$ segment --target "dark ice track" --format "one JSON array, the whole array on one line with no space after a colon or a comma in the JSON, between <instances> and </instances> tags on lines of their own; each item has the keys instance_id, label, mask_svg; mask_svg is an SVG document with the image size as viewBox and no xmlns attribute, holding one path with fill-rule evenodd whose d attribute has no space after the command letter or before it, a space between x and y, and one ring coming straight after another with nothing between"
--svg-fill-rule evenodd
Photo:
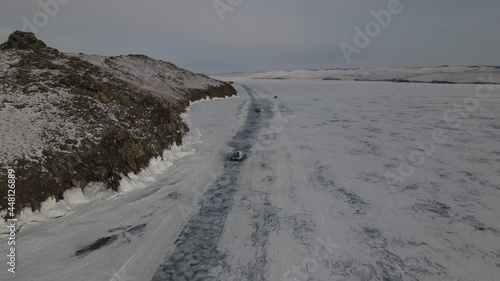
<instances>
[{"instance_id":1,"label":"dark ice track","mask_svg":"<svg viewBox=\"0 0 500 281\"><path fill-rule=\"evenodd\" d=\"M157 281L174 280L178 281L189 280L212 280L208 275L209 271L224 260L224 255L217 250L217 244L223 232L226 218L234 203L233 198L234 193L246 187L240 185L240 179L241 169L245 162L235 162L225 161L222 174L214 182L204 195L199 211L189 219L175 243L176 247L174 251L159 267L152 280ZM230 147L241 149L247 152L257 143L259 131L269 126L269 122L274 117L270 100L257 98L254 91L246 86L242 86L250 97L250 104L247 117L244 124L229 143ZM264 114L258 114L253 111L257 107L263 109Z\"/></svg>"}]
</instances>

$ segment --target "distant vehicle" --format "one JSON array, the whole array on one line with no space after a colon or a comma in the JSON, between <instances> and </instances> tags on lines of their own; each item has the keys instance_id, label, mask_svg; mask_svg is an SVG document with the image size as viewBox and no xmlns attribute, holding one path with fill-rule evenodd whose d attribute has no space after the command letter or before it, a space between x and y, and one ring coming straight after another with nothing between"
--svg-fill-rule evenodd
<instances>
[{"instance_id":1,"label":"distant vehicle","mask_svg":"<svg viewBox=\"0 0 500 281\"><path fill-rule=\"evenodd\" d=\"M261 109L259 108L255 108L254 111L257 112L261 112Z\"/></svg>"},{"instance_id":2,"label":"distant vehicle","mask_svg":"<svg viewBox=\"0 0 500 281\"><path fill-rule=\"evenodd\" d=\"M277 96L274 96L274 99L277 99Z\"/></svg>"},{"instance_id":3,"label":"distant vehicle","mask_svg":"<svg viewBox=\"0 0 500 281\"><path fill-rule=\"evenodd\" d=\"M245 158L245 152L244 154L243 150L235 150L232 156L231 155L231 160L234 161L239 161L243 160L244 156Z\"/></svg>"}]
</instances>

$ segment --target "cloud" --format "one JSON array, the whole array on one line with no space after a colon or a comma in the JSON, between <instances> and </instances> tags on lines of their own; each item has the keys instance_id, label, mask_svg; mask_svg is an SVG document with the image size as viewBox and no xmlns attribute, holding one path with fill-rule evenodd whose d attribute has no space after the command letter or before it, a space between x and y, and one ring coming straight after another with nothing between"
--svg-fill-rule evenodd
<instances>
[{"instance_id":1,"label":"cloud","mask_svg":"<svg viewBox=\"0 0 500 281\"><path fill-rule=\"evenodd\" d=\"M76 28L104 29L117 34L126 34L131 37L138 38L178 38L196 43L204 43L223 46L252 47L286 47L292 45L303 45L307 36L312 30L311 21L296 11L291 11L284 6L269 10L265 6L259 5L255 6L248 0L230 12L224 13L225 19L222 23L211 1L178 0L174 1L156 1L142 2L130 0L112 0L106 1L89 0L85 1L72 2L64 9L68 10L60 16L67 18L67 24Z\"/></svg>"},{"instance_id":2,"label":"cloud","mask_svg":"<svg viewBox=\"0 0 500 281\"><path fill-rule=\"evenodd\" d=\"M500 38L494 35L500 23L496 13L500 8L500 1L479 0L472 2L465 0L443 0L438 3L430 0L413 1L401 0L406 10L393 19L392 23L348 66L338 46L342 41L351 42L355 36L354 27L363 26L372 19L371 10L377 11L387 7L388 0L359 1L345 0L316 0L312 1L296 0L245 0L231 11L224 13L224 21L221 22L211 0L204 1L196 0L89 0L81 1L71 0L68 4L61 6L59 11L37 35L49 45L70 52L83 52L110 55L134 52L141 52L156 58L167 60L196 71L221 72L243 69L250 70L345 67L444 64L500 64L497 54ZM21 27L23 17L31 18L34 13L41 10L37 0L29 1L6 1L0 11L0 39L5 40L10 32ZM218 0L226 3L230 0Z\"/></svg>"}]
</instances>

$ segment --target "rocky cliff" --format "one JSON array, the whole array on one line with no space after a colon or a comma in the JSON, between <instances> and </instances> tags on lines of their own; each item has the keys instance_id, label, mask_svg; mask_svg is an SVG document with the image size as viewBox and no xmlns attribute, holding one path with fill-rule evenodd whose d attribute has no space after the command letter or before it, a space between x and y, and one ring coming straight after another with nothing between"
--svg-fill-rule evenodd
<instances>
[{"instance_id":1,"label":"rocky cliff","mask_svg":"<svg viewBox=\"0 0 500 281\"><path fill-rule=\"evenodd\" d=\"M16 212L27 206L34 210L40 207L40 203L52 196L62 200L64 191L74 187L84 188L89 182L104 182L108 187L117 190L121 176L131 172L137 173L148 165L150 159L160 155L173 144L180 144L188 129L180 117L190 102L203 98L235 96L236 92L229 84L179 68L172 64L140 55L109 57L62 53L55 49L48 47L31 33L17 32L11 34L8 41L0 46L0 183L0 212L7 208L7 169L15 169L17 178L16 189Z\"/></svg>"}]
</instances>

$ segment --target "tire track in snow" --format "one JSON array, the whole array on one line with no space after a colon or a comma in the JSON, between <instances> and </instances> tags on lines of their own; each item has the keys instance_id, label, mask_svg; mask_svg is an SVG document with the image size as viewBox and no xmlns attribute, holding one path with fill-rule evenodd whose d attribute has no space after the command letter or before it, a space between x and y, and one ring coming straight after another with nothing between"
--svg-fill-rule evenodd
<instances>
[{"instance_id":1,"label":"tire track in snow","mask_svg":"<svg viewBox=\"0 0 500 281\"><path fill-rule=\"evenodd\" d=\"M152 280L156 281L173 280L179 281L188 280L210 280L208 274L212 268L224 261L224 255L217 250L217 243L224 229L226 218L234 203L233 195L237 190L244 188L239 182L243 162L231 162L227 161L224 165L224 170L205 194L199 211L189 219L175 243L176 247L174 251L159 267ZM250 95L250 104L248 116L243 126L229 142L229 146L249 151L257 142L259 131L268 126L273 116L271 108L267 101L256 97L256 93L250 88L243 85L243 89ZM267 114L256 114L252 111L256 107L262 107Z\"/></svg>"}]
</instances>

